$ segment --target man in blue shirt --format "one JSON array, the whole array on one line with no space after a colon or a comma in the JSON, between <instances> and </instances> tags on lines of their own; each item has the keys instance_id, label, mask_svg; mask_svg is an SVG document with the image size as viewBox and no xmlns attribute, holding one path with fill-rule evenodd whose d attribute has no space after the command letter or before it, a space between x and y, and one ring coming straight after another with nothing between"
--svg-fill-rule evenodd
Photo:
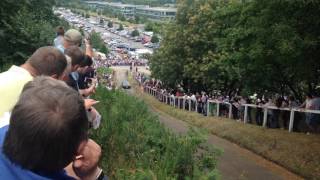
<instances>
[{"instance_id":1,"label":"man in blue shirt","mask_svg":"<svg viewBox=\"0 0 320 180\"><path fill-rule=\"evenodd\" d=\"M74 179L66 174L64 167L82 157L83 152L88 142L88 120L83 100L77 92L70 88L63 82L47 77L38 77L26 84L21 95L19 100L13 109L10 120L10 125L0 129L0 179L24 179L28 180L35 179L43 180L50 179ZM81 178L87 175L85 171L80 172L73 166L77 176ZM94 172L87 172L92 174Z\"/></svg>"}]
</instances>

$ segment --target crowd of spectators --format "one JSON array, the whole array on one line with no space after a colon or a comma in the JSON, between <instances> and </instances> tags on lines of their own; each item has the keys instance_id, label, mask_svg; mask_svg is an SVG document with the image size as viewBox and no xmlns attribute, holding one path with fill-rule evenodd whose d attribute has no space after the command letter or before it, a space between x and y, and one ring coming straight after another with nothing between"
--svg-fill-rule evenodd
<instances>
[{"instance_id":1,"label":"crowd of spectators","mask_svg":"<svg viewBox=\"0 0 320 180\"><path fill-rule=\"evenodd\" d=\"M57 38L53 41L53 46L39 47L23 65L19 66L14 65L7 71L0 73L0 92L3 96L0 103L0 179L95 179L107 179L98 164L101 154L101 147L88 137L89 128L95 129L99 127L101 119L99 112L93 106L99 102L89 97L96 92L97 81L94 77L94 71L92 67L94 59L89 40L83 38L80 32L73 28L65 32L60 26L57 31Z\"/></svg>"},{"instance_id":2,"label":"crowd of spectators","mask_svg":"<svg viewBox=\"0 0 320 180\"><path fill-rule=\"evenodd\" d=\"M215 114L217 115L215 103L211 103L208 109L208 100L219 102L219 116L230 117L235 120L240 121L244 121L245 108L244 104L255 105L247 107L247 122L261 126L263 125L264 109L266 107L272 107L267 109L267 122L266 126L270 128L280 128L287 129L289 125L290 113L290 109L295 108L295 109L304 108L308 110L320 110L320 99L317 94L307 94L306 99L304 103L300 103L292 96L283 96L277 95L268 97L266 96L259 96L255 94L249 97L245 97L236 95L233 96L223 95L217 92L208 93L203 91L194 93L186 92L183 88L179 86L174 89L163 88L161 81L147 78L143 73L137 73L135 78L142 86L151 88L159 93L157 97L160 101L173 105L180 105L180 108L184 108L188 110L196 111L204 115L211 114ZM293 130L296 131L314 132L319 132L320 124L320 114L313 113L309 112L303 113L296 112L294 119ZM229 111L231 107L231 112Z\"/></svg>"},{"instance_id":3,"label":"crowd of spectators","mask_svg":"<svg viewBox=\"0 0 320 180\"><path fill-rule=\"evenodd\" d=\"M121 56L118 54L111 54L111 53L106 57L104 58L100 55L98 55L96 60L98 61L100 65L107 66L107 67L114 66L133 66L131 65L138 66L146 66L147 64L147 60L135 58L136 57Z\"/></svg>"}]
</instances>

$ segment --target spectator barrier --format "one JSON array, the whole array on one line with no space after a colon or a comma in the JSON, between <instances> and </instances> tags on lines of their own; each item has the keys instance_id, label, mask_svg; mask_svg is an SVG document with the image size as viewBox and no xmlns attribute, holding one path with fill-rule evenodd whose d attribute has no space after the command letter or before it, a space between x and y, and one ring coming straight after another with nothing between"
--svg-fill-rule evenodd
<instances>
[{"instance_id":1,"label":"spectator barrier","mask_svg":"<svg viewBox=\"0 0 320 180\"><path fill-rule=\"evenodd\" d=\"M155 97L161 101L169 105L179 109L183 109L185 110L198 112L198 102L194 101L189 98L188 99L182 96L180 97L175 96L162 93L155 88L144 86L144 92L145 92ZM280 108L273 106L263 106L251 104L242 104L240 105L243 109L244 106L244 110L243 119L243 123L248 123L248 111L250 107L253 108L259 108L263 109L263 121L262 125L263 127L267 127L268 114L268 110L273 110L288 111L290 112L289 125L288 131L291 132L293 131L293 127L295 114L296 112L309 113L320 114L320 110L311 110L299 108ZM204 108L206 108L205 116L209 116L213 114L216 116L220 116L221 112L221 108L220 110L221 105L226 105L228 108L228 112L227 117L231 119L233 116L232 112L233 108L231 103L227 102L223 102L216 100L208 100ZM210 105L212 104L216 106L215 113L211 113Z\"/></svg>"}]
</instances>

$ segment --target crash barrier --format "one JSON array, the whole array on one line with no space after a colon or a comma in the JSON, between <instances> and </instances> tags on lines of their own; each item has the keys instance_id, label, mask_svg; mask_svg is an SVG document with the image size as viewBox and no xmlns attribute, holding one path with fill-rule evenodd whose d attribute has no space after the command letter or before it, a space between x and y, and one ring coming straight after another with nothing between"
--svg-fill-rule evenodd
<instances>
[{"instance_id":1,"label":"crash barrier","mask_svg":"<svg viewBox=\"0 0 320 180\"><path fill-rule=\"evenodd\" d=\"M248 123L249 115L249 108L256 108L262 110L262 126L267 128L268 115L268 111L276 110L285 111L289 112L289 124L288 131L292 133L295 119L295 115L297 112L304 113L320 114L320 110L311 110L299 108L280 108L273 106L263 106L251 104L241 104L242 112L241 110L242 115L238 116L242 118L244 123ZM188 99L182 96L178 96L170 95L163 93L152 87L144 86L144 92L145 92L155 97L160 101L176 108L183 109L188 111L192 111L199 112L198 110L200 104L195 100L188 98ZM201 105L202 112L207 116L224 116L228 118L234 118L233 109L234 108L232 104L228 102L223 102L215 100L208 100L207 102Z\"/></svg>"}]
</instances>

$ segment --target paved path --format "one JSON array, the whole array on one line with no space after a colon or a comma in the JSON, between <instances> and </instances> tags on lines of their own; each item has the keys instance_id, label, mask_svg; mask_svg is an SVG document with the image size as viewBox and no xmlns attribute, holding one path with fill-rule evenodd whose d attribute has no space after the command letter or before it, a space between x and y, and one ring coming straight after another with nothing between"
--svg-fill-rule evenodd
<instances>
[{"instance_id":1,"label":"paved path","mask_svg":"<svg viewBox=\"0 0 320 180\"><path fill-rule=\"evenodd\" d=\"M279 166L235 144L214 135L208 135L208 143L213 145L218 148L223 150L223 153L218 162L218 169L222 176L222 180L250 179L251 180L277 180L286 179L291 180L298 179L302 179L294 174ZM159 119L163 124L174 132L179 133L185 133L189 130L189 125L185 122L172 117L151 107L151 111L158 115Z\"/></svg>"},{"instance_id":2,"label":"paved path","mask_svg":"<svg viewBox=\"0 0 320 180\"><path fill-rule=\"evenodd\" d=\"M253 180L282 180L280 179L289 180L302 179L294 174L279 166L235 144L214 135L209 135L207 142L213 145L218 148L223 150L223 153L218 162L218 169L222 176L221 180L242 180L246 179ZM167 114L153 107L150 107L150 110L158 116L161 123L162 123L174 132L180 134L186 133L188 130L190 125L184 121L174 118ZM127 77L123 73L125 73L125 69L121 68L114 68L117 73L117 81L120 82ZM130 94L135 94L133 89L127 92Z\"/></svg>"}]
</instances>

